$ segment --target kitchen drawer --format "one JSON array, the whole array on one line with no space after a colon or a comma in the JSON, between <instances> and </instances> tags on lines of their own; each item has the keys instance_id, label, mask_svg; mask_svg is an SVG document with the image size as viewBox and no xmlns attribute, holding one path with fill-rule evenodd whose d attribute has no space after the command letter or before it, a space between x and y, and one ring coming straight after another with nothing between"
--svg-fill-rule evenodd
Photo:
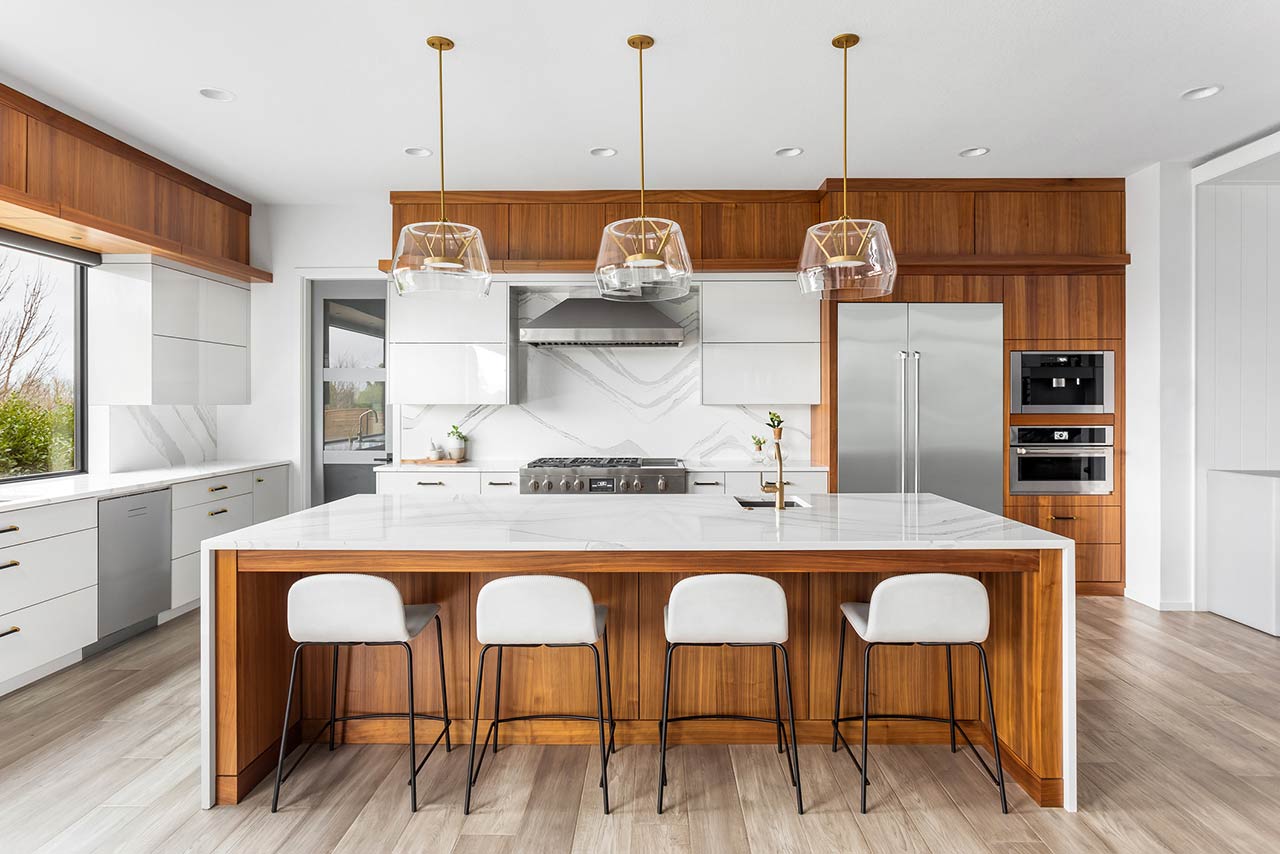
<instances>
[{"instance_id":1,"label":"kitchen drawer","mask_svg":"<svg viewBox=\"0 0 1280 854\"><path fill-rule=\"evenodd\" d=\"M256 524L288 514L288 490L289 468L286 464L269 468L253 471L253 523Z\"/></svg>"},{"instance_id":2,"label":"kitchen drawer","mask_svg":"<svg viewBox=\"0 0 1280 854\"><path fill-rule=\"evenodd\" d=\"M482 472L480 482L480 493L487 495L519 495L519 479L518 472Z\"/></svg>"},{"instance_id":3,"label":"kitchen drawer","mask_svg":"<svg viewBox=\"0 0 1280 854\"><path fill-rule=\"evenodd\" d=\"M0 549L13 545L95 527L97 523L97 499L90 498L0 513Z\"/></svg>"},{"instance_id":4,"label":"kitchen drawer","mask_svg":"<svg viewBox=\"0 0 1280 854\"><path fill-rule=\"evenodd\" d=\"M725 494L726 472L689 472L687 480L687 493L692 494Z\"/></svg>"},{"instance_id":5,"label":"kitchen drawer","mask_svg":"<svg viewBox=\"0 0 1280 854\"><path fill-rule=\"evenodd\" d=\"M0 622L0 661L0 683L61 657L77 651L97 641L97 586L95 585L4 615Z\"/></svg>"},{"instance_id":6,"label":"kitchen drawer","mask_svg":"<svg viewBox=\"0 0 1280 854\"><path fill-rule=\"evenodd\" d=\"M1116 506L1075 507L1067 506L1036 507L1024 506L1006 506L1006 515L1014 520L1073 539L1078 543L1089 544L1121 544L1121 525L1123 508Z\"/></svg>"},{"instance_id":7,"label":"kitchen drawer","mask_svg":"<svg viewBox=\"0 0 1280 854\"><path fill-rule=\"evenodd\" d=\"M234 474L172 484L172 505L174 510L208 502L223 500L227 498L253 492L254 476L252 472L242 472Z\"/></svg>"},{"instance_id":8,"label":"kitchen drawer","mask_svg":"<svg viewBox=\"0 0 1280 854\"><path fill-rule=\"evenodd\" d=\"M443 471L429 470L420 472L377 472L377 492L381 494L393 493L412 494L430 498L448 499L458 494L481 494L481 473L474 471Z\"/></svg>"},{"instance_id":9,"label":"kitchen drawer","mask_svg":"<svg viewBox=\"0 0 1280 854\"><path fill-rule=\"evenodd\" d=\"M827 471L818 471L788 472L784 470L784 489L787 494L827 493ZM760 494L760 473L756 471L736 472L731 471L726 473L726 491L733 496L752 496ZM777 478L773 472L765 472L765 481L770 484Z\"/></svg>"},{"instance_id":10,"label":"kitchen drawer","mask_svg":"<svg viewBox=\"0 0 1280 854\"><path fill-rule=\"evenodd\" d=\"M172 558L177 558L198 551L202 540L253 524L253 498L251 494L242 494L229 497L220 497L215 501L174 510L172 529Z\"/></svg>"},{"instance_id":11,"label":"kitchen drawer","mask_svg":"<svg viewBox=\"0 0 1280 854\"><path fill-rule=\"evenodd\" d=\"M177 608L199 598L200 594L200 553L196 552L172 560L171 567L171 608Z\"/></svg>"},{"instance_id":12,"label":"kitchen drawer","mask_svg":"<svg viewBox=\"0 0 1280 854\"><path fill-rule=\"evenodd\" d=\"M97 529L93 528L11 547L0 548L0 615L97 584Z\"/></svg>"},{"instance_id":13,"label":"kitchen drawer","mask_svg":"<svg viewBox=\"0 0 1280 854\"><path fill-rule=\"evenodd\" d=\"M1124 582L1123 546L1119 544L1108 544L1100 545L1088 544L1084 545L1078 544L1076 548L1076 581L1081 582L1085 581L1100 582Z\"/></svg>"}]
</instances>

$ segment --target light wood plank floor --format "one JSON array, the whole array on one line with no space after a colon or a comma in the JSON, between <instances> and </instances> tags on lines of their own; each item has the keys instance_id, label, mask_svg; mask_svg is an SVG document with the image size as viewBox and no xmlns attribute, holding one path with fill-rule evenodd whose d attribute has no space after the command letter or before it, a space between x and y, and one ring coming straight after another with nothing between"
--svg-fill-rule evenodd
<instances>
[{"instance_id":1,"label":"light wood plank floor","mask_svg":"<svg viewBox=\"0 0 1280 854\"><path fill-rule=\"evenodd\" d=\"M0 700L0 852L44 852L484 852L980 852L986 854L1177 851L1274 852L1280 849L1280 641L1209 614L1160 614L1120 599L1086 599L1079 602L1081 811L1076 815L1037 808L1013 785L1010 816L1000 815L994 793L971 758L940 747L873 747L872 812L856 814L857 780L848 759L817 745L801 748L808 814L796 816L782 758L766 746L680 747L671 750L666 815L654 814L655 747L624 747L610 765L615 814L602 816L594 752L586 747L510 747L487 760L471 817L461 815L465 750L434 757L420 782L420 811L408 812L402 748L360 745L312 752L285 790L280 814L269 813L270 787L263 784L241 806L198 810L197 621L192 614Z\"/></svg>"}]
</instances>

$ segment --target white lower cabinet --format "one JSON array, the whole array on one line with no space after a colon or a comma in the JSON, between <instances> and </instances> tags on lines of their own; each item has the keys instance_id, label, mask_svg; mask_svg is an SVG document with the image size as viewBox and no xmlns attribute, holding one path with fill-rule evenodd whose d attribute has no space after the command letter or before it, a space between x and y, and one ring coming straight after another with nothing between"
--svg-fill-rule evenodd
<instances>
[{"instance_id":1,"label":"white lower cabinet","mask_svg":"<svg viewBox=\"0 0 1280 854\"><path fill-rule=\"evenodd\" d=\"M200 553L196 552L171 560L171 608L177 608L200 598Z\"/></svg>"},{"instance_id":2,"label":"white lower cabinet","mask_svg":"<svg viewBox=\"0 0 1280 854\"><path fill-rule=\"evenodd\" d=\"M173 512L172 539L172 559L198 551L201 541L212 537L248 526L253 523L253 494L245 494L179 509Z\"/></svg>"},{"instance_id":3,"label":"white lower cabinet","mask_svg":"<svg viewBox=\"0 0 1280 854\"><path fill-rule=\"evenodd\" d=\"M726 472L689 472L687 478L687 493L692 494L725 494Z\"/></svg>"},{"instance_id":4,"label":"white lower cabinet","mask_svg":"<svg viewBox=\"0 0 1280 854\"><path fill-rule=\"evenodd\" d=\"M286 515L288 511L288 486L289 470L288 466L277 466L253 471L253 523L256 524Z\"/></svg>"},{"instance_id":5,"label":"white lower cabinet","mask_svg":"<svg viewBox=\"0 0 1280 854\"><path fill-rule=\"evenodd\" d=\"M423 497L447 500L458 494L480 494L482 490L481 483L481 473L474 471L440 471L431 470L419 472L376 472L376 486L378 494L415 494Z\"/></svg>"},{"instance_id":6,"label":"white lower cabinet","mask_svg":"<svg viewBox=\"0 0 1280 854\"><path fill-rule=\"evenodd\" d=\"M784 461L784 490L792 494L827 493L827 471L799 471L791 472L785 471ZM727 472L726 477L727 493L736 496L752 496L760 493L760 471L743 471L741 472ZM777 476L771 472L764 472L765 483L773 483Z\"/></svg>"},{"instance_id":7,"label":"white lower cabinet","mask_svg":"<svg viewBox=\"0 0 1280 854\"><path fill-rule=\"evenodd\" d=\"M480 493L486 495L519 495L519 479L518 472L509 471L507 472L481 472Z\"/></svg>"},{"instance_id":8,"label":"white lower cabinet","mask_svg":"<svg viewBox=\"0 0 1280 854\"><path fill-rule=\"evenodd\" d=\"M0 683L79 650L97 641L98 632L97 625L98 609L97 584L0 616Z\"/></svg>"},{"instance_id":9,"label":"white lower cabinet","mask_svg":"<svg viewBox=\"0 0 1280 854\"><path fill-rule=\"evenodd\" d=\"M88 529L13 546L0 548L0 611L9 611L27 607L98 583L97 528Z\"/></svg>"}]
</instances>

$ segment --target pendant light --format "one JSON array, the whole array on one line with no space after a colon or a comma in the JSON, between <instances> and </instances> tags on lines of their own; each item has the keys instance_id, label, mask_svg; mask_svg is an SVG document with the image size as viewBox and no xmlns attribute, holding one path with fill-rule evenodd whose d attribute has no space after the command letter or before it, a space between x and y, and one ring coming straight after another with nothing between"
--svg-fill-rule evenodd
<instances>
[{"instance_id":1,"label":"pendant light","mask_svg":"<svg viewBox=\"0 0 1280 854\"><path fill-rule=\"evenodd\" d=\"M880 221L850 218L848 209L848 51L860 41L859 35L845 33L837 36L832 41L833 46L842 50L844 77L843 102L843 172L840 215L837 219L811 226L807 231L798 266L797 279L803 292L828 294L835 292L857 299L880 297L892 293L897 267L885 225Z\"/></svg>"},{"instance_id":2,"label":"pendant light","mask_svg":"<svg viewBox=\"0 0 1280 854\"><path fill-rule=\"evenodd\" d=\"M442 36L430 36L426 44L437 52L440 136L439 145L440 188L439 193L440 214L437 221L415 223L404 226L400 233L393 263L392 277L401 295L429 292L473 293L483 296L488 294L492 278L490 264L480 230L476 227L448 221L445 209L445 178L443 53L454 48L453 40Z\"/></svg>"},{"instance_id":3,"label":"pendant light","mask_svg":"<svg viewBox=\"0 0 1280 854\"><path fill-rule=\"evenodd\" d=\"M672 220L647 216L645 210L643 52L654 45L654 39L647 35L632 35L626 43L638 52L640 123L640 217L616 221L605 226L596 263L596 277L601 296L606 299L620 301L660 301L684 296L689 293L692 265L680 226Z\"/></svg>"}]
</instances>

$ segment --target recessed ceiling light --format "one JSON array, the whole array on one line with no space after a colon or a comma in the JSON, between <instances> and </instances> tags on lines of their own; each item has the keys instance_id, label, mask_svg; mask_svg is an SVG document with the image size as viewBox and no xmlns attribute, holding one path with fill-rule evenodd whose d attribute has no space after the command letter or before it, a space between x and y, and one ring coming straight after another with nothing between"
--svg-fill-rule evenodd
<instances>
[{"instance_id":1,"label":"recessed ceiling light","mask_svg":"<svg viewBox=\"0 0 1280 854\"><path fill-rule=\"evenodd\" d=\"M415 157L427 157L432 155L432 151L424 147L413 146L404 148L404 154Z\"/></svg>"},{"instance_id":2,"label":"recessed ceiling light","mask_svg":"<svg viewBox=\"0 0 1280 854\"><path fill-rule=\"evenodd\" d=\"M617 150L610 147L596 147L589 149L589 154L596 157L612 157L617 154Z\"/></svg>"},{"instance_id":3,"label":"recessed ceiling light","mask_svg":"<svg viewBox=\"0 0 1280 854\"><path fill-rule=\"evenodd\" d=\"M990 152L990 149L986 147L973 147L962 150L958 153L960 157L971 158L985 156Z\"/></svg>"},{"instance_id":4,"label":"recessed ceiling light","mask_svg":"<svg viewBox=\"0 0 1280 854\"><path fill-rule=\"evenodd\" d=\"M1219 85L1209 85L1189 89L1181 93L1180 97L1184 100L1191 101L1203 100L1214 96L1218 94L1223 90L1223 86Z\"/></svg>"},{"instance_id":5,"label":"recessed ceiling light","mask_svg":"<svg viewBox=\"0 0 1280 854\"><path fill-rule=\"evenodd\" d=\"M199 90L199 94L207 99L219 102L229 102L234 100L236 96L231 91L215 87L206 87Z\"/></svg>"},{"instance_id":6,"label":"recessed ceiling light","mask_svg":"<svg viewBox=\"0 0 1280 854\"><path fill-rule=\"evenodd\" d=\"M799 156L804 153L804 149L799 147L783 147L775 150L774 154L779 157L790 158Z\"/></svg>"}]
</instances>

